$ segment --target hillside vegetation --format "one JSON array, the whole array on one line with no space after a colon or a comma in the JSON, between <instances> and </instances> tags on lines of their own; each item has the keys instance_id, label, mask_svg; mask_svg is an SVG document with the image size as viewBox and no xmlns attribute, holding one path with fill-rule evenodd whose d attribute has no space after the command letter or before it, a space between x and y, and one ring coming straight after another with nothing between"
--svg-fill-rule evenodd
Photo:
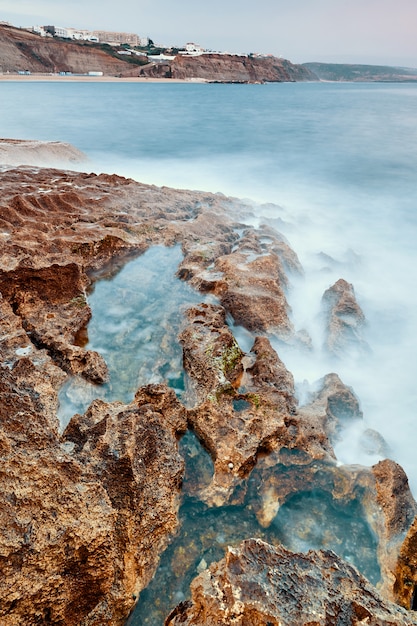
<instances>
[{"instance_id":1,"label":"hillside vegetation","mask_svg":"<svg viewBox=\"0 0 417 626\"><path fill-rule=\"evenodd\" d=\"M324 63L312 62L303 64L303 66L313 72L320 80L333 81L358 82L413 82L417 81L417 69L413 68L352 64L330 64Z\"/></svg>"}]
</instances>

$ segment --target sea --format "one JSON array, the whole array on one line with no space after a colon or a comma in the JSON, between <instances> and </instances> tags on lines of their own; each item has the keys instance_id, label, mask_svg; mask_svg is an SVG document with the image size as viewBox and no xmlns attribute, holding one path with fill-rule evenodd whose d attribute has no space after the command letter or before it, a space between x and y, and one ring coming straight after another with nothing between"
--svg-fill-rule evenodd
<instances>
[{"instance_id":1,"label":"sea","mask_svg":"<svg viewBox=\"0 0 417 626\"><path fill-rule=\"evenodd\" d=\"M256 85L178 83L100 83L7 81L0 83L0 137L70 142L85 153L90 161L76 168L123 175L154 185L216 192L243 199L253 207L250 219L253 225L272 224L280 230L297 254L304 269L304 278L292 278L288 294L295 329L306 329L312 338L312 350L307 354L293 347L277 345L280 357L294 375L301 405L325 374L335 371L359 398L364 422L345 429L335 449L339 463L371 465L382 458L380 450L368 450L361 444L365 430L374 429L385 439L387 454L406 470L415 497L417 488L417 85L402 83L287 83ZM366 353L353 351L340 361L331 360L323 348L322 294L341 277L351 283L366 319L365 339L370 349ZM235 330L244 350L250 350L250 339L241 328ZM131 624L146 623L139 614Z\"/></svg>"}]
</instances>

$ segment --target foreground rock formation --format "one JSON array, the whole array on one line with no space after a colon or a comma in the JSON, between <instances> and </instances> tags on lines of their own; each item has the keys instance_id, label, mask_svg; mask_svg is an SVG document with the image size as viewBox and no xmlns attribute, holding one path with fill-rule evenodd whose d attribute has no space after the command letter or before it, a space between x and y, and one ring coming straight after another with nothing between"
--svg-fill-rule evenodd
<instances>
[{"instance_id":1,"label":"foreground rock formation","mask_svg":"<svg viewBox=\"0 0 417 626\"><path fill-rule=\"evenodd\" d=\"M213 470L204 484L192 483L192 498L208 510L242 507L252 513L262 532L269 533L280 511L304 501L314 510L325 507L335 515L321 542L348 550L339 534L346 517L352 520L353 557L365 565L383 597L351 567L331 553L294 554L278 545L270 546L255 539L227 552L225 560L203 572L193 585L193 601L177 607L166 623L215 624L327 624L342 623L415 624L417 618L388 603L394 599L408 609L413 603L417 572L414 556L416 507L403 470L388 459L371 468L338 466L333 446L345 424L363 419L357 397L334 373L326 376L304 406L299 406L292 376L273 347L285 343L309 350L308 336L293 327L287 293L293 275L303 273L296 255L279 233L266 226L250 227L250 205L220 195L153 187L115 176L26 167L5 169L0 175L0 449L1 453L0 510L0 624L49 624L96 626L123 624L156 570L161 553L180 529L178 517L185 465L177 441L190 428L212 458ZM156 244L181 245L184 257L178 268L168 268L210 300L186 308L180 336L188 382L181 402L165 384L150 384L138 389L131 403L94 401L83 415L75 415L63 431L57 419L58 392L63 382L76 375L99 386L109 377L104 357L86 347L90 311L87 294L95 280L113 275L124 263ZM253 335L252 349L246 353L237 344L229 317ZM301 596L314 597L316 615L307 622ZM334 344L343 346L343 327L332 326ZM299 543L311 532L307 527L285 541ZM284 603L285 589L295 594L295 609ZM270 566L270 577L260 576Z\"/></svg>"},{"instance_id":2,"label":"foreground rock formation","mask_svg":"<svg viewBox=\"0 0 417 626\"><path fill-rule=\"evenodd\" d=\"M353 568L339 559L331 552L311 552L302 555L292 553L282 547L275 548L259 540L252 539L244 542L238 549L228 549L225 558L200 574L191 585L192 601L184 603L176 608L165 622L165 626L183 625L188 626L241 625L320 626L326 624L347 624L354 626L365 624L372 626L410 626L416 623L412 616L399 607L382 599L371 585Z\"/></svg>"}]
</instances>

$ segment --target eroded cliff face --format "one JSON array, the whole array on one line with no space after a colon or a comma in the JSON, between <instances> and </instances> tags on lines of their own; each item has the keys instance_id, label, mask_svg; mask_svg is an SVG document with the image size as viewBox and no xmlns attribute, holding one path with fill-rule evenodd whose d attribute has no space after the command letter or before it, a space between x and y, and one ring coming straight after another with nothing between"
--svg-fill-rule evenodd
<instances>
[{"instance_id":1,"label":"eroded cliff face","mask_svg":"<svg viewBox=\"0 0 417 626\"><path fill-rule=\"evenodd\" d=\"M337 624L338 615L350 616L355 624L414 624L417 619L387 602L394 597L410 608L417 571L413 559L415 506L404 471L390 460L371 468L339 466L332 446L345 422L363 419L357 397L334 373L328 374L303 408L298 405L293 379L270 340L308 347L308 338L293 327L286 295L291 276L303 272L296 255L279 233L265 226L251 227L247 218L251 208L237 200L217 195L146 186L121 177L28 167L4 170L0 175L0 352L1 356L0 433L1 472L0 491L0 622L6 625L43 623L91 626L123 624L138 597L155 572L161 554L179 527L178 515L185 465L177 444L182 434L190 428L213 458L213 473L202 486L193 481L193 497L207 507L251 506L261 528L269 529L279 508L311 491L330 506L354 507L366 532L376 537L377 582L384 595L383 600L356 570L332 554L311 553L302 556L252 540L226 554L225 561L210 567L193 585L193 603L179 606L166 623ZM182 403L165 384L141 386L131 403L94 401L83 415L75 415L62 433L57 417L58 391L63 382L75 374L100 386L108 374L103 356L84 347L91 312L86 297L93 281L116 272L126 261L157 244L181 244L184 256L176 272L197 290L216 299L187 307L180 336L188 382ZM283 613L292 610L282 598L287 587L299 597L318 594L315 621L304 621L305 606L298 600L289 622ZM246 354L241 350L227 321L228 314L253 334L253 346ZM268 567L275 576L264 578ZM328 530L337 539L337 527Z\"/></svg>"},{"instance_id":2,"label":"eroded cliff face","mask_svg":"<svg viewBox=\"0 0 417 626\"><path fill-rule=\"evenodd\" d=\"M83 45L76 42L61 41L50 38L45 38L22 29L0 25L0 54L3 72L15 73L19 71L29 71L33 73L48 73L67 72L85 74L91 71L102 71L105 75L118 76L132 66L124 60L115 58L98 47L87 44Z\"/></svg>"},{"instance_id":3,"label":"eroded cliff face","mask_svg":"<svg viewBox=\"0 0 417 626\"><path fill-rule=\"evenodd\" d=\"M173 61L164 64L148 66L141 69L139 75L157 77L158 75L175 79L200 79L212 82L235 82L252 83L275 82L288 82L317 80L314 74L302 66L293 64L287 60L275 57L264 57L260 58L234 55L212 54L204 54L196 57L181 55L177 55Z\"/></svg>"},{"instance_id":4,"label":"eroded cliff face","mask_svg":"<svg viewBox=\"0 0 417 626\"><path fill-rule=\"evenodd\" d=\"M284 59L273 57L256 58L226 54L208 54L197 57L191 57L178 54L172 62L151 62L145 65L144 57L117 58L109 46L103 50L99 45L87 42L65 41L43 37L25 30L0 24L0 55L3 73L15 73L19 71L28 71L35 74L65 72L76 74L86 74L91 71L101 71L104 76L123 77L137 77L166 78L190 80L197 79L217 82L289 82L311 80L317 80L315 74L307 68Z\"/></svg>"}]
</instances>

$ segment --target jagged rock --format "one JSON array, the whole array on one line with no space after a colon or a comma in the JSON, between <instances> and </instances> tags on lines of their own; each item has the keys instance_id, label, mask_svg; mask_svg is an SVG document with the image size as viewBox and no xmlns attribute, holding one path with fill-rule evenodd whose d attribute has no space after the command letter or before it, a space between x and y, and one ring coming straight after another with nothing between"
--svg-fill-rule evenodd
<instances>
[{"instance_id":1,"label":"jagged rock","mask_svg":"<svg viewBox=\"0 0 417 626\"><path fill-rule=\"evenodd\" d=\"M384 600L357 570L340 559L332 552L321 551L304 554L293 553L282 547L274 547L257 539L249 539L241 544L238 549L228 548L224 559L212 565L198 576L191 585L192 599L177 606L165 621L165 626L218 626L222 625L281 626L335 626L339 624L379 626L411 626L417 624L417 618L396 605Z\"/></svg>"},{"instance_id":2,"label":"jagged rock","mask_svg":"<svg viewBox=\"0 0 417 626\"><path fill-rule=\"evenodd\" d=\"M227 241L222 246L212 241L205 245L200 242L192 247L185 246L185 257L180 267L179 276L191 282L195 287L204 292L211 292L217 296L224 307L232 316L236 323L252 331L274 331L281 339L288 340L294 332L289 316L290 308L286 299L285 290L288 286L287 270L297 274L302 271L298 259L285 241L271 228L261 227L257 230L245 228L240 236L238 227L228 231L217 217L217 223L206 224L205 237L215 235L215 227L223 232L217 232L217 238L224 239L227 235ZM191 228L201 230L202 224L208 221L201 216Z\"/></svg>"},{"instance_id":3,"label":"jagged rock","mask_svg":"<svg viewBox=\"0 0 417 626\"><path fill-rule=\"evenodd\" d=\"M187 310L186 314L190 323L184 330L180 336L180 340L183 346L183 354L185 368L191 378L191 383L195 382L195 393L197 400L201 402L209 396L214 400L218 395L238 387L243 371L242 360L243 354L231 332L226 324L226 312L222 307L208 304L202 304Z\"/></svg>"},{"instance_id":4,"label":"jagged rock","mask_svg":"<svg viewBox=\"0 0 417 626\"><path fill-rule=\"evenodd\" d=\"M400 580L409 580L403 573L399 574L403 557L402 555L407 553L407 548L403 549L408 539L404 539L408 531L407 537L413 536L412 524L417 512L417 505L410 491L407 477L403 469L393 461L386 459L373 466L372 472L375 479L376 497L376 503L380 508L382 514L379 527L374 529L380 538L379 547L379 559L385 571L385 580L382 588L386 597L396 601L400 600L400 604L411 609L410 585L405 585L400 593L398 589ZM417 583L417 578L415 574L410 580ZM376 523L377 517L373 516Z\"/></svg>"},{"instance_id":5,"label":"jagged rock","mask_svg":"<svg viewBox=\"0 0 417 626\"><path fill-rule=\"evenodd\" d=\"M407 609L417 610L417 518L415 518L401 546L395 572L394 597L399 604Z\"/></svg>"},{"instance_id":6,"label":"jagged rock","mask_svg":"<svg viewBox=\"0 0 417 626\"><path fill-rule=\"evenodd\" d=\"M365 317L356 299L353 286L343 279L339 279L334 285L325 291L322 300L323 307L326 318L326 333L325 348L332 354L339 357L343 357L347 353L352 350L366 351L369 349L366 342L363 337L363 330L365 322Z\"/></svg>"},{"instance_id":7,"label":"jagged rock","mask_svg":"<svg viewBox=\"0 0 417 626\"><path fill-rule=\"evenodd\" d=\"M74 375L78 374L95 383L103 383L108 377L107 367L103 359L98 353L84 350L73 345L81 330L85 328L91 316L91 311L86 302L85 289L90 282L77 265L73 263L65 266L53 265L47 268L34 269L24 267L6 272L0 270L0 292L9 302L13 310L22 320L22 325L34 346L46 349L55 362L65 371Z\"/></svg>"},{"instance_id":8,"label":"jagged rock","mask_svg":"<svg viewBox=\"0 0 417 626\"><path fill-rule=\"evenodd\" d=\"M335 374L325 378L307 406L297 407L293 379L266 337L255 337L251 354L243 354L226 323L228 313L248 328L271 332L288 342L294 338L285 293L292 272L301 272L295 255L275 230L249 227L242 220L251 207L220 195L156 188L118 177L24 167L0 173L0 450L2 454L0 490L0 568L0 621L6 625L50 623L87 626L121 625L155 570L160 555L177 526L178 501L183 471L176 440L189 424L214 460L214 476L200 491L193 484L193 496L212 506L248 504L266 530L280 507L301 494L317 490L331 502L356 506L361 518L380 540L377 552L384 593L390 597L396 553L416 510L403 475L397 465L386 462L372 469L337 467L332 445L343 425L362 418L358 400ZM75 415L62 436L57 429L58 388L69 374L77 373L98 383L106 378L105 364L99 356L85 349L90 312L85 298L92 281L115 273L126 260L156 244L181 244L185 256L177 273L202 292L217 296L222 304L193 306L188 312L182 336L185 367L192 382L187 411L164 385L141 388L130 405L95 401L84 415ZM405 593L414 566L410 551L415 546L411 535L404 553L403 568L397 572L397 596L407 604L414 592Z\"/></svg>"},{"instance_id":9,"label":"jagged rock","mask_svg":"<svg viewBox=\"0 0 417 626\"><path fill-rule=\"evenodd\" d=\"M304 417L304 422L308 422L308 416L320 416L321 423L321 427L326 433L332 443L337 441L341 430L354 420L362 420L363 415L357 398L351 388L346 386L335 372L327 375L318 382L319 390L311 396L310 401L308 405L300 408L298 412L299 416ZM301 445L300 448L305 449L305 445Z\"/></svg>"},{"instance_id":10,"label":"jagged rock","mask_svg":"<svg viewBox=\"0 0 417 626\"><path fill-rule=\"evenodd\" d=\"M60 441L56 416L58 390L66 374L80 373L97 383L105 379L105 367L99 355L82 349L87 340L86 326L91 313L84 297L93 279L110 275L128 258L145 250L152 244L183 242L186 263L195 263L195 273L212 272L207 261L213 255L225 258L239 239L242 226L227 216L232 200L216 195L164 189L143 185L115 176L26 168L5 171L0 175L0 225L3 235L0 240L1 348L7 389L0 400L3 425L0 434L2 448L8 456L3 468L8 476L0 500L5 505L3 558L6 568L3 580L11 599L1 617L11 624L40 619L89 625L122 623L133 605L134 597L150 578L169 535L175 529L182 464L177 454L177 436L185 427L184 408L179 409L172 398L165 407L162 393L141 392L131 406L94 403L85 416L74 417ZM249 400L237 391L233 397L223 393L218 407L206 398L201 416L210 415L216 437L222 437L215 423L221 414L225 424L234 419L233 431L239 444L232 461L226 442L218 453L219 492L230 497L236 485L255 463L257 452L285 428L277 402L287 411L288 395L276 393L276 403L262 405L255 393ZM214 371L213 388L239 386L243 356L224 322L226 312L222 308L217 329L208 329L210 341L220 332L219 357L228 345L230 358ZM21 538L8 546L6 537L13 536L15 510L25 520L19 536L33 537L33 552L20 552ZM271 259L277 279L285 280L277 255ZM244 422L255 434L248 439L240 430ZM12 493L23 493L14 502L12 511L8 505ZM259 243L262 255L273 244ZM13 460L12 451L16 446L22 451ZM199 382L208 393L202 371ZM39 492L39 498L27 499L27 495ZM197 245L208 254L197 255ZM47 520L54 520L50 532Z\"/></svg>"},{"instance_id":11,"label":"jagged rock","mask_svg":"<svg viewBox=\"0 0 417 626\"><path fill-rule=\"evenodd\" d=\"M90 626L123 624L135 598L154 573L159 556L177 525L178 496L183 472L183 463L177 448L177 435L186 428L185 411L176 399L174 392L161 385L139 390L134 402L127 406L95 401L85 416L74 416L61 440L49 425L43 412L42 397L32 384L33 365L21 360L17 366L23 379L18 389L16 373L7 369L2 372L0 414L0 443L2 455L0 490L0 515L3 532L0 537L0 562L2 574L0 585L0 621L6 625L50 623Z\"/></svg>"},{"instance_id":12,"label":"jagged rock","mask_svg":"<svg viewBox=\"0 0 417 626\"><path fill-rule=\"evenodd\" d=\"M204 304L188 310L187 315L190 324L185 328L180 337L183 347L185 369L195 383L198 406L188 411L188 420L196 434L212 456L215 468L212 483L201 496L207 503L219 505L230 499L237 482L253 468L259 451L269 447L272 440L281 437L286 430L284 417L294 406L294 400L291 394L291 376L281 363L277 366L279 359L270 356L269 361L281 375L268 389L269 395L260 395L258 386L252 383L251 391L240 393L238 389L243 373L243 354L226 324L224 308L217 306ZM257 345L258 356L262 359L260 345L264 344L266 350L273 352L267 340L260 340ZM260 376L259 372L265 365L255 370L252 380ZM273 379L273 373L269 372L268 376Z\"/></svg>"}]
</instances>

